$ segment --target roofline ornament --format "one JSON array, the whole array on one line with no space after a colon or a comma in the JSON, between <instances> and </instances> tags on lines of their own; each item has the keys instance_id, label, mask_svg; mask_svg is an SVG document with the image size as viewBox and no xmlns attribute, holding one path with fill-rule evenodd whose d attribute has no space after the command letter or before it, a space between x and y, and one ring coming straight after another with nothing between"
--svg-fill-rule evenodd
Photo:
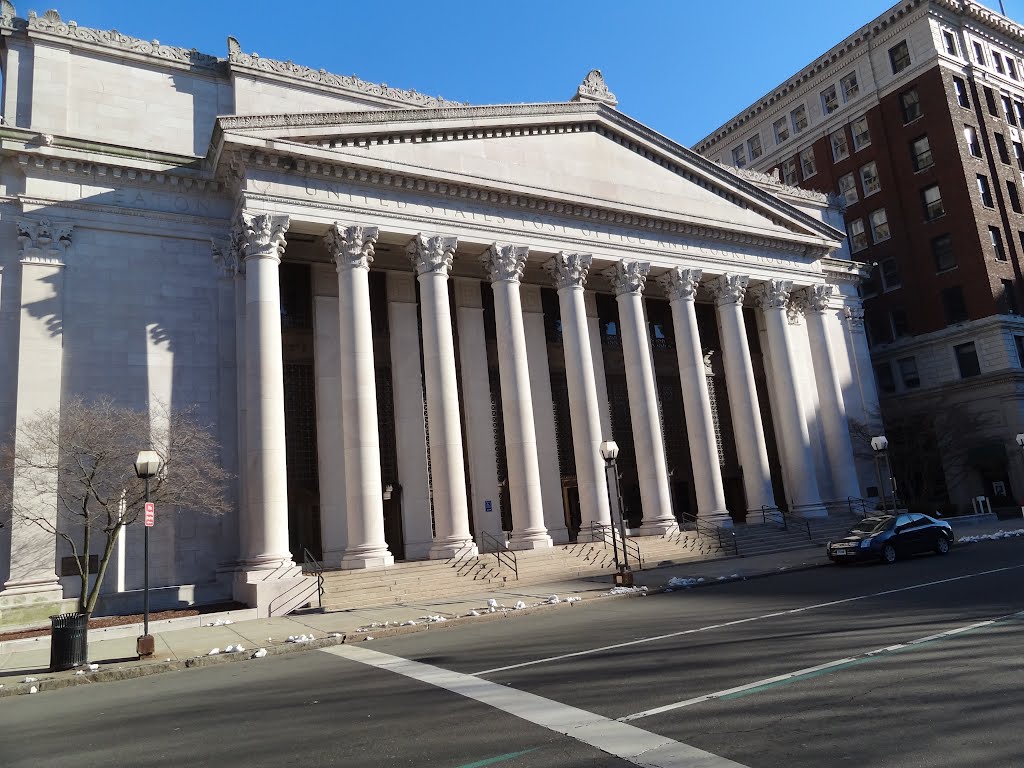
<instances>
[{"instance_id":1,"label":"roofline ornament","mask_svg":"<svg viewBox=\"0 0 1024 768\"><path fill-rule=\"evenodd\" d=\"M577 88L576 94L571 101L596 101L613 107L617 105L618 101L614 94L608 88L600 69L592 69Z\"/></svg>"}]
</instances>

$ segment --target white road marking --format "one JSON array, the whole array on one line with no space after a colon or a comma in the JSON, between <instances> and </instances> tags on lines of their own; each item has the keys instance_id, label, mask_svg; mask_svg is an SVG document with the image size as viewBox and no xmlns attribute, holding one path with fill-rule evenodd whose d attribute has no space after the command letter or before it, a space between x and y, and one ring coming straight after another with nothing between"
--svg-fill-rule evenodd
<instances>
[{"instance_id":1,"label":"white road marking","mask_svg":"<svg viewBox=\"0 0 1024 768\"><path fill-rule=\"evenodd\" d=\"M619 718L619 722L627 722L675 710L780 682L792 681L805 676L844 666L857 661L945 638L992 625L998 622L1024 616L1024 611L971 624L896 645L889 646L792 672L783 674L735 687L647 710Z\"/></svg>"},{"instance_id":2,"label":"white road marking","mask_svg":"<svg viewBox=\"0 0 1024 768\"><path fill-rule=\"evenodd\" d=\"M476 677L413 661L354 645L343 645L319 650L337 656L402 675L456 693L586 744L638 766L649 768L747 768L741 764L685 744L597 714Z\"/></svg>"},{"instance_id":3,"label":"white road marking","mask_svg":"<svg viewBox=\"0 0 1024 768\"><path fill-rule=\"evenodd\" d=\"M579 657L687 635L725 628L762 620L801 613L867 599L899 593L1022 568L1024 565L1014 565L955 577L862 595L791 609L670 633L558 655L476 672L475 675L483 676L514 669Z\"/></svg>"}]
</instances>

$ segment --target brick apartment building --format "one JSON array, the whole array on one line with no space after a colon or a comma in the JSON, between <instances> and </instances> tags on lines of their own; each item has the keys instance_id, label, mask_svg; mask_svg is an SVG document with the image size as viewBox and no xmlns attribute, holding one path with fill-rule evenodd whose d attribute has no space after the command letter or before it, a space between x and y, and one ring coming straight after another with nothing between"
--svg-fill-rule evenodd
<instances>
[{"instance_id":1,"label":"brick apartment building","mask_svg":"<svg viewBox=\"0 0 1024 768\"><path fill-rule=\"evenodd\" d=\"M931 506L949 502L965 510L975 496L986 495L994 507L1019 505L1024 497L1024 456L1014 437L1024 431L1024 330L1021 264L1024 254L1024 27L971 0L904 0L863 27L700 141L693 149L720 163L778 175L784 183L836 194L845 200L845 220L853 259L874 266L862 289L866 326L895 475L907 500Z\"/></svg>"}]
</instances>

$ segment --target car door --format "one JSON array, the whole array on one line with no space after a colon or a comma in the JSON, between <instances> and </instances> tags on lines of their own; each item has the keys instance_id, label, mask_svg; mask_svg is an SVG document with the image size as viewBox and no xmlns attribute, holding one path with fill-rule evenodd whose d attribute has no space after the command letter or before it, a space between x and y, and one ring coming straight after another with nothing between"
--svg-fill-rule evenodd
<instances>
[{"instance_id":1,"label":"car door","mask_svg":"<svg viewBox=\"0 0 1024 768\"><path fill-rule=\"evenodd\" d=\"M914 554L930 550L931 548L931 537L928 520L923 515L916 513L909 514L910 521L906 526L903 534L906 538L906 551Z\"/></svg>"},{"instance_id":2,"label":"car door","mask_svg":"<svg viewBox=\"0 0 1024 768\"><path fill-rule=\"evenodd\" d=\"M893 530L893 535L891 542L899 554L903 555L915 552L913 521L911 515L907 514L902 514L897 517Z\"/></svg>"}]
</instances>

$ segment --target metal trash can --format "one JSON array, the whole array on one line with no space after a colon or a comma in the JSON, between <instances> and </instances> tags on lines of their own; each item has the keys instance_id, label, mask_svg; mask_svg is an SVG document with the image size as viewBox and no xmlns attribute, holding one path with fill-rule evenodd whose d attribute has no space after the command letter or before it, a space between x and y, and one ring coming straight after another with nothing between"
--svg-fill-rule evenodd
<instances>
[{"instance_id":1,"label":"metal trash can","mask_svg":"<svg viewBox=\"0 0 1024 768\"><path fill-rule=\"evenodd\" d=\"M88 615L84 613L68 613L51 616L51 623L50 672L61 671L84 665L87 660L87 637Z\"/></svg>"}]
</instances>

